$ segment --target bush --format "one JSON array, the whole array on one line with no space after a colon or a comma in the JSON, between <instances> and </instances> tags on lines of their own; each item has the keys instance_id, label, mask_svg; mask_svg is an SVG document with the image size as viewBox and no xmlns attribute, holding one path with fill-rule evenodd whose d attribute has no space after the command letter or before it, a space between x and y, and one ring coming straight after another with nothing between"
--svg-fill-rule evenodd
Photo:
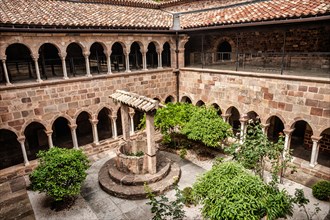
<instances>
[{"instance_id":1,"label":"bush","mask_svg":"<svg viewBox=\"0 0 330 220\"><path fill-rule=\"evenodd\" d=\"M189 207L191 205L195 205L196 203L196 202L193 195L193 191L192 187L185 187L182 191L183 201L185 205Z\"/></svg>"},{"instance_id":2,"label":"bush","mask_svg":"<svg viewBox=\"0 0 330 220\"><path fill-rule=\"evenodd\" d=\"M312 193L314 197L320 200L322 200L326 201L330 200L330 182L328 181L322 180L324 181L320 181L314 185L313 185L312 189Z\"/></svg>"},{"instance_id":3,"label":"bush","mask_svg":"<svg viewBox=\"0 0 330 220\"><path fill-rule=\"evenodd\" d=\"M53 199L58 202L68 200L79 194L80 192L82 182L84 181L87 175L86 171L89 166L89 162L85 154L81 150L69 149L54 147L46 151L42 151L38 153L39 160L39 164L37 168L30 174L31 185L31 189L35 191L44 192Z\"/></svg>"}]
</instances>

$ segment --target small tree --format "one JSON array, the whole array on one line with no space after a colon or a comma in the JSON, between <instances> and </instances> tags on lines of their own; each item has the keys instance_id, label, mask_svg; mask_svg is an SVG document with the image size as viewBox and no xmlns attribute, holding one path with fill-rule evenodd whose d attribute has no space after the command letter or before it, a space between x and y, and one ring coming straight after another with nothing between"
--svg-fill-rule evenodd
<instances>
[{"instance_id":1,"label":"small tree","mask_svg":"<svg viewBox=\"0 0 330 220\"><path fill-rule=\"evenodd\" d=\"M89 166L89 162L85 154L81 150L69 149L54 147L46 151L42 151L38 153L39 160L39 164L37 168L30 174L31 186L32 190L42 192L44 192L53 199L58 202L62 202L72 198L80 193L81 185L85 179L87 175L86 171Z\"/></svg>"}]
</instances>

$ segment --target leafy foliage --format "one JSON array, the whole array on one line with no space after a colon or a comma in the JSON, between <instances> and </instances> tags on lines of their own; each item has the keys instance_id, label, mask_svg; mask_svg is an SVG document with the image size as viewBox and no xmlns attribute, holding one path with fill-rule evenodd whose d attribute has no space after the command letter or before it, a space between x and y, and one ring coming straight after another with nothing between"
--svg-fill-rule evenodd
<instances>
[{"instance_id":1,"label":"leafy foliage","mask_svg":"<svg viewBox=\"0 0 330 220\"><path fill-rule=\"evenodd\" d=\"M293 207L291 198L286 191L267 185L257 176L250 173L240 164L236 162L224 162L226 163L217 162L210 171L207 172L201 177L197 181L193 186L193 195L203 204L202 213L205 218L212 219L259 219L266 215L268 216L268 219L274 219L291 215Z\"/></svg>"},{"instance_id":2,"label":"leafy foliage","mask_svg":"<svg viewBox=\"0 0 330 220\"><path fill-rule=\"evenodd\" d=\"M326 201L330 200L330 182L328 181L323 180L318 182L312 187L312 193L314 197L320 200L322 200Z\"/></svg>"},{"instance_id":3,"label":"leafy foliage","mask_svg":"<svg viewBox=\"0 0 330 220\"><path fill-rule=\"evenodd\" d=\"M133 156L140 157L144 155L144 152L142 151L138 151L135 153L126 153L127 156Z\"/></svg>"},{"instance_id":4,"label":"leafy foliage","mask_svg":"<svg viewBox=\"0 0 330 220\"><path fill-rule=\"evenodd\" d=\"M322 210L317 206L319 204L314 204L315 208L313 212L314 213L309 214L305 205L307 205L309 202L310 201L306 198L302 189L296 189L295 192L295 197L293 199L294 203L295 203L300 207L302 207L305 213L308 220L312 220L313 216L317 215L318 212Z\"/></svg>"},{"instance_id":5,"label":"leafy foliage","mask_svg":"<svg viewBox=\"0 0 330 220\"><path fill-rule=\"evenodd\" d=\"M175 193L176 199L173 201L169 201L169 200L166 196L162 195L161 195L159 200L157 200L155 196L151 191L150 187L149 186L145 184L145 190L148 194L147 197L150 201L146 204L151 205L151 211L154 215L152 219L155 220L161 220L166 219L169 217L174 220L180 220L184 218L185 216L185 212L183 209L184 204L184 200L181 192L178 188L176 184L175 188L176 194Z\"/></svg>"},{"instance_id":6,"label":"leafy foliage","mask_svg":"<svg viewBox=\"0 0 330 220\"><path fill-rule=\"evenodd\" d=\"M187 206L194 205L196 204L196 200L195 200L193 195L193 191L192 187L185 187L182 191L183 200L185 205Z\"/></svg>"},{"instance_id":7,"label":"leafy foliage","mask_svg":"<svg viewBox=\"0 0 330 220\"><path fill-rule=\"evenodd\" d=\"M218 116L216 110L212 107L197 107L187 103L168 103L165 108L159 109L156 114L155 119L155 126L160 129L160 130L163 135L164 139L167 143L171 141L171 134L176 133L180 133L184 135L189 139L196 141L200 141L207 146L212 147L218 147L221 145L219 143L225 138L230 135L230 125L224 122L221 117Z\"/></svg>"},{"instance_id":8,"label":"leafy foliage","mask_svg":"<svg viewBox=\"0 0 330 220\"><path fill-rule=\"evenodd\" d=\"M89 166L89 162L85 154L81 150L69 149L54 147L46 151L42 151L38 153L39 160L39 164L37 168L30 174L31 186L32 190L42 192L47 192L45 193L56 201L62 201L70 198L80 193L81 184L85 179L87 175L86 171Z\"/></svg>"}]
</instances>

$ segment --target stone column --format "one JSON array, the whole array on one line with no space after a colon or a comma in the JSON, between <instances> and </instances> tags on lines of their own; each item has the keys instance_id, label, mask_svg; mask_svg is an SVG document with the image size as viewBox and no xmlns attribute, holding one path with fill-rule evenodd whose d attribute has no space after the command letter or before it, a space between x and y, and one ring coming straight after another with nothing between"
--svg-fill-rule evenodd
<instances>
[{"instance_id":1,"label":"stone column","mask_svg":"<svg viewBox=\"0 0 330 220\"><path fill-rule=\"evenodd\" d=\"M221 116L223 120L224 121L228 123L229 117L232 115L230 114L222 114Z\"/></svg>"},{"instance_id":2,"label":"stone column","mask_svg":"<svg viewBox=\"0 0 330 220\"><path fill-rule=\"evenodd\" d=\"M64 79L68 79L67 71L65 58L67 57L65 56L60 56L60 57L62 64L63 78Z\"/></svg>"},{"instance_id":3,"label":"stone column","mask_svg":"<svg viewBox=\"0 0 330 220\"><path fill-rule=\"evenodd\" d=\"M77 125L75 124L71 124L73 125L69 125L71 132L73 144L73 148L76 149L78 149L78 142L76 132Z\"/></svg>"},{"instance_id":4,"label":"stone column","mask_svg":"<svg viewBox=\"0 0 330 220\"><path fill-rule=\"evenodd\" d=\"M110 117L112 124L111 122L111 126L113 137L115 139L119 138L117 136L117 128L116 124L117 116L112 116Z\"/></svg>"},{"instance_id":5,"label":"stone column","mask_svg":"<svg viewBox=\"0 0 330 220\"><path fill-rule=\"evenodd\" d=\"M6 85L11 85L8 74L6 63L6 59L2 59L3 68L4 70L4 74L6 81Z\"/></svg>"},{"instance_id":6,"label":"stone column","mask_svg":"<svg viewBox=\"0 0 330 220\"><path fill-rule=\"evenodd\" d=\"M162 69L163 68L162 65L162 60L161 51L159 51L158 53L157 51L158 57L158 69Z\"/></svg>"},{"instance_id":7,"label":"stone column","mask_svg":"<svg viewBox=\"0 0 330 220\"><path fill-rule=\"evenodd\" d=\"M49 148L51 148L55 145L53 145L52 137L53 131L51 130L47 131L46 129L45 132L47 136L48 140Z\"/></svg>"},{"instance_id":8,"label":"stone column","mask_svg":"<svg viewBox=\"0 0 330 220\"><path fill-rule=\"evenodd\" d=\"M147 142L147 152L146 152L148 164L148 172L151 174L155 174L156 172L156 148L155 144L154 117L154 113L147 113L146 116L146 124Z\"/></svg>"},{"instance_id":9,"label":"stone column","mask_svg":"<svg viewBox=\"0 0 330 220\"><path fill-rule=\"evenodd\" d=\"M130 121L130 126L131 124L130 129L130 134L133 135L134 135L135 131L134 130L134 116L135 112L134 109L130 109L129 111Z\"/></svg>"},{"instance_id":10,"label":"stone column","mask_svg":"<svg viewBox=\"0 0 330 220\"><path fill-rule=\"evenodd\" d=\"M107 67L108 71L107 74L112 74L111 67L111 58L110 54L105 53L108 55L106 55L107 61Z\"/></svg>"},{"instance_id":11,"label":"stone column","mask_svg":"<svg viewBox=\"0 0 330 220\"><path fill-rule=\"evenodd\" d=\"M243 144L246 134L247 126L247 124L246 124L248 120L246 117L243 117L238 120L241 122L240 138L240 143Z\"/></svg>"},{"instance_id":12,"label":"stone column","mask_svg":"<svg viewBox=\"0 0 330 220\"><path fill-rule=\"evenodd\" d=\"M38 60L38 56L33 56L32 58L34 62L36 71L37 81L38 82L42 82L39 69Z\"/></svg>"},{"instance_id":13,"label":"stone column","mask_svg":"<svg viewBox=\"0 0 330 220\"><path fill-rule=\"evenodd\" d=\"M265 135L267 136L268 130L268 129L270 125L269 123L267 124L265 124L261 123L262 130Z\"/></svg>"},{"instance_id":14,"label":"stone column","mask_svg":"<svg viewBox=\"0 0 330 220\"><path fill-rule=\"evenodd\" d=\"M86 76L88 77L92 77L90 70L89 57L90 53L88 52L86 52L83 54L85 58L86 70Z\"/></svg>"},{"instance_id":15,"label":"stone column","mask_svg":"<svg viewBox=\"0 0 330 220\"><path fill-rule=\"evenodd\" d=\"M98 133L97 128L98 120L97 120L93 119L95 120L90 120L90 122L92 126L93 142L94 144L98 145L99 143Z\"/></svg>"},{"instance_id":16,"label":"stone column","mask_svg":"<svg viewBox=\"0 0 330 220\"><path fill-rule=\"evenodd\" d=\"M130 130L129 113L129 107L127 105L121 104L121 116L122 126L123 134L123 138L125 141L129 141L130 139Z\"/></svg>"},{"instance_id":17,"label":"stone column","mask_svg":"<svg viewBox=\"0 0 330 220\"><path fill-rule=\"evenodd\" d=\"M295 130L293 129L284 129L283 132L285 135L284 147L283 154L283 158L285 158L287 153L289 152L291 142L291 138L292 132Z\"/></svg>"},{"instance_id":18,"label":"stone column","mask_svg":"<svg viewBox=\"0 0 330 220\"><path fill-rule=\"evenodd\" d=\"M21 146L22 154L23 152L24 164L25 166L29 165L29 163L25 147L25 137L18 137L17 139L19 142Z\"/></svg>"},{"instance_id":19,"label":"stone column","mask_svg":"<svg viewBox=\"0 0 330 220\"><path fill-rule=\"evenodd\" d=\"M141 69L145 71L148 70L147 67L147 63L146 54L148 53L144 52L142 53L142 57L143 69Z\"/></svg>"},{"instance_id":20,"label":"stone column","mask_svg":"<svg viewBox=\"0 0 330 220\"><path fill-rule=\"evenodd\" d=\"M129 52L126 52L125 56L126 64L126 71L124 72L132 72L130 71L129 62Z\"/></svg>"},{"instance_id":21,"label":"stone column","mask_svg":"<svg viewBox=\"0 0 330 220\"><path fill-rule=\"evenodd\" d=\"M322 136L318 137L316 136L312 136L311 138L313 143L312 148L312 152L310 161L310 165L311 167L315 167L318 163L317 162L319 151L319 146L320 148L319 142L322 138Z\"/></svg>"}]
</instances>

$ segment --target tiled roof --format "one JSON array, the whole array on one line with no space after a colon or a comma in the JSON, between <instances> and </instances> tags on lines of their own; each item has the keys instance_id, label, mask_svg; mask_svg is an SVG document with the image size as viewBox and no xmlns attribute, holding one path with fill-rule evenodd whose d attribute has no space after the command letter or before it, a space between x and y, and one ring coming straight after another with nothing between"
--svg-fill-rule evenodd
<instances>
[{"instance_id":1,"label":"tiled roof","mask_svg":"<svg viewBox=\"0 0 330 220\"><path fill-rule=\"evenodd\" d=\"M157 109L159 104L158 101L155 100L144 96L139 95L135 93L125 91L121 90L116 90L116 92L110 96L115 102L119 102L127 105L136 109L138 109L142 111L147 112Z\"/></svg>"},{"instance_id":2,"label":"tiled roof","mask_svg":"<svg viewBox=\"0 0 330 220\"><path fill-rule=\"evenodd\" d=\"M330 0L270 0L266 1L262 1L240 5L233 7L227 7L220 9L182 15L180 19L181 28L193 28L206 26L221 25L264 21L286 19L312 16L330 14Z\"/></svg>"},{"instance_id":3,"label":"tiled roof","mask_svg":"<svg viewBox=\"0 0 330 220\"><path fill-rule=\"evenodd\" d=\"M7 24L27 24L51 26L82 26L118 28L140 28L167 29L172 26L172 15L163 11L155 9L124 6L94 3L86 3L66 1L50 0L0 0L0 23Z\"/></svg>"}]
</instances>

